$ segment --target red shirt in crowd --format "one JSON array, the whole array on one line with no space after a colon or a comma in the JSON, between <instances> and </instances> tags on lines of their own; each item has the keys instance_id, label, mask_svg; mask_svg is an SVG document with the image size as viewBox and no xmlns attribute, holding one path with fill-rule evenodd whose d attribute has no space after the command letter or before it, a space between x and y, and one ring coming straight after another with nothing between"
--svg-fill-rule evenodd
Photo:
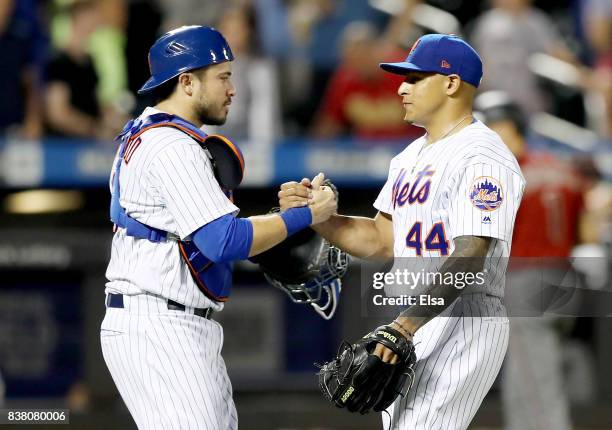
<instances>
[{"instance_id":1,"label":"red shirt in crowd","mask_svg":"<svg viewBox=\"0 0 612 430\"><path fill-rule=\"evenodd\" d=\"M537 154L529 154L518 160L526 180L526 186L521 205L518 211L514 229L511 255L518 257L567 257L577 240L579 215L583 207L583 183L581 177L567 164L548 154L541 153Z\"/></svg>"},{"instance_id":2,"label":"red shirt in crowd","mask_svg":"<svg viewBox=\"0 0 612 430\"><path fill-rule=\"evenodd\" d=\"M424 134L424 129L407 124L403 121L404 111L397 91L404 77L382 72L377 73L369 78L365 78L353 70L346 67L341 67L333 74L324 97L319 114L344 128L348 134L358 138L366 139L403 138L408 137L413 139Z\"/></svg>"}]
</instances>

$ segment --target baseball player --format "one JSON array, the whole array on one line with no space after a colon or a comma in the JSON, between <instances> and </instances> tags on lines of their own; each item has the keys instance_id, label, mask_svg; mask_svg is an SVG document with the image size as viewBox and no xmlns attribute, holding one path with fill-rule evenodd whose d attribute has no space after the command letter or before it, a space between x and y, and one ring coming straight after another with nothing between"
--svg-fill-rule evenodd
<instances>
[{"instance_id":1,"label":"baseball player","mask_svg":"<svg viewBox=\"0 0 612 430\"><path fill-rule=\"evenodd\" d=\"M210 317L222 308L230 293L232 278L231 262L261 253L298 231L329 217L337 208L332 190L312 191L314 206L265 216L237 218L238 208L231 199L231 190L240 182L244 161L237 147L221 136L208 136L199 129L203 124L220 125L225 122L235 91L231 81L232 52L223 36L215 29L199 26L189 26L170 31L155 42L149 52L151 76L139 92L153 92L159 102L153 107L147 107L138 118L129 122L119 136L120 143L111 176L111 218L115 225L110 262L106 274L106 314L101 326L101 342L104 358L113 379L139 429L237 429L237 417L225 364L220 354L223 340L222 327Z\"/></svg>"},{"instance_id":2,"label":"baseball player","mask_svg":"<svg viewBox=\"0 0 612 430\"><path fill-rule=\"evenodd\" d=\"M333 244L353 255L363 258L394 257L397 266L399 260L431 258L443 275L482 274L485 283L462 289L434 281L422 286L422 292L433 300L407 307L388 325L414 343L417 361L412 387L404 398L399 396L383 415L384 428L407 430L466 429L474 416L500 369L508 343L509 325L501 299L504 293L504 274L510 252L514 221L521 199L525 182L515 158L497 135L472 116L472 102L482 77L482 63L478 54L463 39L450 35L433 34L420 37L404 62L380 64L383 70L406 77L398 89L405 111L404 121L426 128L426 134L412 143L392 160L387 181L373 205L379 210L374 219L336 215L314 228ZM283 183L279 195L282 209L304 205L311 181ZM372 353L386 363L394 364L398 356L385 346L378 344Z\"/></svg>"}]
</instances>

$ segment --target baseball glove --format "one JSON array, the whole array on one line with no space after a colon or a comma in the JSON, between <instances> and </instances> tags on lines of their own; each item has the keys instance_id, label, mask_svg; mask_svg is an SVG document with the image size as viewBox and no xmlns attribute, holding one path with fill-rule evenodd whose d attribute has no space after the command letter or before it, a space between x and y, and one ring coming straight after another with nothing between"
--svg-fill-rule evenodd
<instances>
[{"instance_id":1,"label":"baseball glove","mask_svg":"<svg viewBox=\"0 0 612 430\"><path fill-rule=\"evenodd\" d=\"M413 343L398 331L389 326L381 326L368 334L353 345L343 342L335 359L322 365L318 374L320 388L325 398L340 409L346 407L350 412L368 413L371 408L377 412L387 409L399 395L405 396L413 383L416 360ZM399 357L396 364L385 363L377 356L372 353L379 343L390 349Z\"/></svg>"}]
</instances>

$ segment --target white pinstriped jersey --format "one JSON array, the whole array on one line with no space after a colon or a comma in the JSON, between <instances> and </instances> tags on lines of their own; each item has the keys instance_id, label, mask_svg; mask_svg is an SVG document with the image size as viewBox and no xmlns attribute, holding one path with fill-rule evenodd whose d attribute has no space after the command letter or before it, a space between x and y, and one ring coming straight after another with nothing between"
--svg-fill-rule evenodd
<instances>
[{"instance_id":1,"label":"white pinstriped jersey","mask_svg":"<svg viewBox=\"0 0 612 430\"><path fill-rule=\"evenodd\" d=\"M215 177L209 159L196 141L176 128L158 127L144 132L140 137L140 141L127 148L120 171L120 204L131 217L149 226L169 232L183 239L189 238L192 233L202 226L226 214L237 213L239 209L225 196ZM198 289L186 265L182 260L175 240L158 243L126 236L124 229L118 229L113 238L110 262L106 274L109 281L106 285L106 293L120 293L129 295L145 293L151 293L192 307L222 309L222 304L210 300ZM148 106L140 117L148 116L160 112ZM113 170L110 183L112 193L112 180Z\"/></svg>"},{"instance_id":2,"label":"white pinstriped jersey","mask_svg":"<svg viewBox=\"0 0 612 430\"><path fill-rule=\"evenodd\" d=\"M504 276L510 251L514 221L522 197L525 181L515 158L497 134L480 122L476 121L455 134L428 145L424 136L416 140L391 161L389 176L374 205L379 211L392 215L394 234L394 257L443 257L432 259L427 271L437 271L446 256L450 255L454 248L453 239L460 236L484 236L494 238L485 265L485 284L481 287L470 287L475 291L503 297Z\"/></svg>"}]
</instances>

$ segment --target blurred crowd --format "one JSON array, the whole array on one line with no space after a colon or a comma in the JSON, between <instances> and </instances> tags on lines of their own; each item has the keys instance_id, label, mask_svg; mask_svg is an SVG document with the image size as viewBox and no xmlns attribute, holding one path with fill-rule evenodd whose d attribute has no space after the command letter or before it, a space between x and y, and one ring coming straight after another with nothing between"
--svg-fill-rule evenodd
<instances>
[{"instance_id":1,"label":"blurred crowd","mask_svg":"<svg viewBox=\"0 0 612 430\"><path fill-rule=\"evenodd\" d=\"M237 90L227 124L207 132L219 132L240 143L273 145L295 136L315 145L347 138L360 145L406 144L423 133L423 129L405 124L397 90L402 78L379 70L378 62L402 60L419 36L432 32L460 34L473 44L484 59L485 73L480 92L502 91L525 114L527 143L536 135L560 142L575 159L569 161L594 184L581 190L599 213L597 226L612 218L612 193L609 182L600 181L600 174L611 176L609 159L593 155L597 147L609 152L612 140L612 1L606 0L125 0L0 0L0 88L4 96L0 100L0 138L31 140L59 138L111 141L127 120L155 101L135 93L149 76L147 51L162 33L182 25L203 24L217 27L227 38L235 56L232 79ZM601 233L596 225L591 241L601 241Z\"/></svg>"},{"instance_id":2,"label":"blurred crowd","mask_svg":"<svg viewBox=\"0 0 612 430\"><path fill-rule=\"evenodd\" d=\"M148 77L147 50L156 38L168 30L183 25L200 24L216 26L227 38L235 54L234 77L237 92L229 119L222 131L232 139L271 142L286 136L308 136L318 139L355 137L380 143L396 139L413 139L423 131L402 123L401 105L396 94L398 78L379 72L378 62L403 59L418 36L430 32L456 33L465 37L479 50L485 63L483 90L505 90L531 115L544 112L594 132L602 138L612 138L612 2L604 0L223 0L0 0L1 89L5 95L0 103L0 135L15 138L65 137L110 139L126 120L152 101L136 95L136 91Z\"/></svg>"}]
</instances>

